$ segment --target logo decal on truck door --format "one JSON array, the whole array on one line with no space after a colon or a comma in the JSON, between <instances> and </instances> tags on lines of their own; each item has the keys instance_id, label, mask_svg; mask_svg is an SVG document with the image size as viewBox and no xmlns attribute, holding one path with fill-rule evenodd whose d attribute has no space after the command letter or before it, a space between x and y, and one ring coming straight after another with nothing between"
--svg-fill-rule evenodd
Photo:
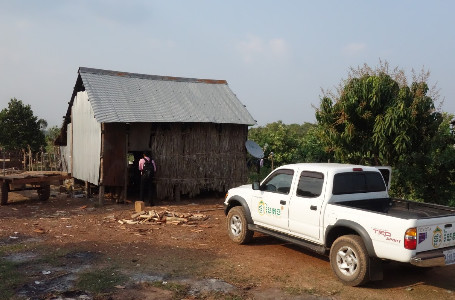
<instances>
[{"instance_id":1,"label":"logo decal on truck door","mask_svg":"<svg viewBox=\"0 0 455 300\"><path fill-rule=\"evenodd\" d=\"M273 208L269 207L262 199L258 204L258 209L259 215L263 216L265 215L277 217L281 217L281 209Z\"/></svg>"}]
</instances>

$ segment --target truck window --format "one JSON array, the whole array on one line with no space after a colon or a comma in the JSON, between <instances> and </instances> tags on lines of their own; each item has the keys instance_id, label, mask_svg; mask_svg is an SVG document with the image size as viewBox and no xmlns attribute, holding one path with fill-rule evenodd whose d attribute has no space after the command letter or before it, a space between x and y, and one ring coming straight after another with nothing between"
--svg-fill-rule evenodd
<instances>
[{"instance_id":1,"label":"truck window","mask_svg":"<svg viewBox=\"0 0 455 300\"><path fill-rule=\"evenodd\" d=\"M386 187L383 178L379 172L348 172L346 173L341 173L335 174L334 178L333 191L332 190L333 195L349 194L358 193L364 193L373 192L386 191Z\"/></svg>"},{"instance_id":2,"label":"truck window","mask_svg":"<svg viewBox=\"0 0 455 300\"><path fill-rule=\"evenodd\" d=\"M273 173L267 180L267 181L262 184L261 189L266 191L280 193L285 194L289 194L293 176L294 172L293 170L285 169L280 169Z\"/></svg>"},{"instance_id":3,"label":"truck window","mask_svg":"<svg viewBox=\"0 0 455 300\"><path fill-rule=\"evenodd\" d=\"M324 179L324 175L321 173L315 172L303 171L300 176L296 194L301 197L313 198L321 195Z\"/></svg>"}]
</instances>

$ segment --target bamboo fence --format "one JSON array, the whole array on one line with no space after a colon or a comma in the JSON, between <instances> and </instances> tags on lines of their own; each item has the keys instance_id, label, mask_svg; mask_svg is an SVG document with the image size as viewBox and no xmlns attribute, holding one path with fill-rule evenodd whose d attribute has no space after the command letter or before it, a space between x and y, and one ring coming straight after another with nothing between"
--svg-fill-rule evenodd
<instances>
[{"instance_id":1,"label":"bamboo fence","mask_svg":"<svg viewBox=\"0 0 455 300\"><path fill-rule=\"evenodd\" d=\"M60 147L53 147L52 152L44 152L42 148L41 151L32 153L30 146L27 150L23 149L19 151L15 151L13 152L4 150L0 150L0 168L2 174L7 174L20 172L25 171L61 171L61 164Z\"/></svg>"},{"instance_id":2,"label":"bamboo fence","mask_svg":"<svg viewBox=\"0 0 455 300\"><path fill-rule=\"evenodd\" d=\"M247 126L243 125L229 124L199 123L158 123L152 130L152 156L157 165L157 171L155 175L156 189L158 199L171 198L171 199L185 195L192 197L206 191L225 192L230 188L245 183L247 179L246 152L244 144L247 138Z\"/></svg>"}]
</instances>

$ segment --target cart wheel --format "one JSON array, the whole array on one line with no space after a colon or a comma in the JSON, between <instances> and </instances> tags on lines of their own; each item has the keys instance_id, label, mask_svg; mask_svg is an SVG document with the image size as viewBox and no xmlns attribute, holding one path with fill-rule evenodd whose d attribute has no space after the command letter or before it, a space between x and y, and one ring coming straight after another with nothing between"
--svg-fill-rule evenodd
<instances>
[{"instance_id":1,"label":"cart wheel","mask_svg":"<svg viewBox=\"0 0 455 300\"><path fill-rule=\"evenodd\" d=\"M50 195L50 185L46 184L48 185L42 185L37 189L39 200L44 201L49 199Z\"/></svg>"},{"instance_id":2,"label":"cart wheel","mask_svg":"<svg viewBox=\"0 0 455 300\"><path fill-rule=\"evenodd\" d=\"M0 190L0 205L6 205L8 200L9 184L6 182L2 182Z\"/></svg>"}]
</instances>

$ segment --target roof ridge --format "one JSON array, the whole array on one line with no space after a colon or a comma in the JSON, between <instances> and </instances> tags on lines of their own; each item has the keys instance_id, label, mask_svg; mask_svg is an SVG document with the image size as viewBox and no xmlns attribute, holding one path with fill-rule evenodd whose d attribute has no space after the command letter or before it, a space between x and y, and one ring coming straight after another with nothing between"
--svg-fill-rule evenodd
<instances>
[{"instance_id":1,"label":"roof ridge","mask_svg":"<svg viewBox=\"0 0 455 300\"><path fill-rule=\"evenodd\" d=\"M94 68L80 67L78 73L88 73L102 75L114 76L134 78L153 80L171 81L182 82L207 83L208 84L226 84L227 86L227 81L225 80L203 79L179 77L167 76L151 75L134 73L125 72L108 70L98 69Z\"/></svg>"}]
</instances>

